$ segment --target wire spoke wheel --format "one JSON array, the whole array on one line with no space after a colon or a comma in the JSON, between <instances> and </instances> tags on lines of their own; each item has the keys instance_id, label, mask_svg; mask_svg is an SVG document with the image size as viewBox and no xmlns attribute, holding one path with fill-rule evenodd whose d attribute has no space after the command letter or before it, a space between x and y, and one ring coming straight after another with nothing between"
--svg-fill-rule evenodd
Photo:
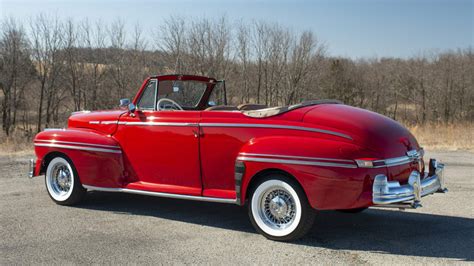
<instances>
[{"instance_id":1,"label":"wire spoke wheel","mask_svg":"<svg viewBox=\"0 0 474 266\"><path fill-rule=\"evenodd\" d=\"M76 192L77 193L82 193L77 190L84 190L80 187L76 189L76 183L78 182L75 171L74 172L73 167L69 161L62 157L59 156L52 159L49 163L46 172L45 178L47 190L52 199L58 203L68 204L72 195Z\"/></svg>"},{"instance_id":2,"label":"wire spoke wheel","mask_svg":"<svg viewBox=\"0 0 474 266\"><path fill-rule=\"evenodd\" d=\"M260 230L268 237L275 239L291 237L293 232L296 230L300 223L302 216L302 207L300 197L293 186L291 182L287 182L279 179L271 179L263 182L257 186L251 197L250 210L249 214L251 215L252 221L255 227Z\"/></svg>"}]
</instances>

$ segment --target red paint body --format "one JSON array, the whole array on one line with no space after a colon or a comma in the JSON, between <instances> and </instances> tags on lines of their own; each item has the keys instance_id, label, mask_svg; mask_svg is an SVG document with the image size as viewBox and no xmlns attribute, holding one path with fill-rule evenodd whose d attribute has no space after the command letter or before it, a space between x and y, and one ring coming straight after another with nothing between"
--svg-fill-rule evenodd
<instances>
[{"instance_id":1,"label":"red paint body","mask_svg":"<svg viewBox=\"0 0 474 266\"><path fill-rule=\"evenodd\" d=\"M406 183L410 172L420 166L416 163L386 168L358 168L353 160L363 158L383 159L404 156L407 151L420 148L416 140L403 126L384 116L365 110L340 104L319 104L300 108L278 115L265 118L251 118L238 111L212 111L198 110L176 111L136 111L132 113L122 110L74 114L69 119L68 128L64 130L50 130L39 133L35 139L35 145L45 140L53 140L63 144L72 143L89 143L93 145L102 145L120 153L94 151L57 147L35 146L38 162L34 175L44 173L48 153L59 152L68 156L73 162L78 172L82 184L99 187L124 188L178 194L233 199L240 194L240 202L245 203L249 184L264 171L276 170L283 171L295 178L303 188L312 207L316 209L346 209L372 206L372 184L375 174L386 174L390 179ZM239 154L264 154L280 156L295 156L328 160L345 160L356 167L348 168L268 162L246 161L241 188L236 190L234 167ZM284 128L207 126L214 123L273 125L292 126L336 132L351 136L348 138L324 133ZM180 79L210 80L208 78L191 76L179 76ZM148 81L145 81L134 100L135 105ZM156 79L174 79L178 76L163 76ZM211 90L211 86L203 97L206 102ZM155 121L159 126L142 124Z\"/></svg>"}]
</instances>

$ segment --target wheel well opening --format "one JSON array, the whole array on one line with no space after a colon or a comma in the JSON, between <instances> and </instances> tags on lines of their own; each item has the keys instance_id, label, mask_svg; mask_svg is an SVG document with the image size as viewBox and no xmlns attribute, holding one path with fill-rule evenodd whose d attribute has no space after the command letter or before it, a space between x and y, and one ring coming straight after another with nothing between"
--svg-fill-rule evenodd
<instances>
[{"instance_id":1,"label":"wheel well opening","mask_svg":"<svg viewBox=\"0 0 474 266\"><path fill-rule=\"evenodd\" d=\"M42 161L41 169L40 170L40 174L44 174L49 163L53 158L60 156L60 157L64 157L68 159L70 158L68 156L63 153L55 151L54 151L47 154Z\"/></svg>"},{"instance_id":2,"label":"wheel well opening","mask_svg":"<svg viewBox=\"0 0 474 266\"><path fill-rule=\"evenodd\" d=\"M292 180L304 191L303 187L301 185L297 179L294 176L287 172L283 170L276 168L271 168L260 171L252 177L248 186L247 187L245 197L246 202L249 198L250 190L251 192L259 181L260 180L272 174L280 174Z\"/></svg>"}]
</instances>

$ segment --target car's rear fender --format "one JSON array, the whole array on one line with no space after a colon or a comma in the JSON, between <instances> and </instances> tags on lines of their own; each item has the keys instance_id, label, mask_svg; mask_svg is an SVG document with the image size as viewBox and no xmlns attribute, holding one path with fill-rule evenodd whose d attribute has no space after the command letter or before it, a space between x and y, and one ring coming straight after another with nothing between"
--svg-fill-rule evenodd
<instances>
[{"instance_id":1,"label":"car's rear fender","mask_svg":"<svg viewBox=\"0 0 474 266\"><path fill-rule=\"evenodd\" d=\"M82 184L104 187L122 187L124 179L124 171L122 153L119 143L112 137L93 130L87 129L74 128L72 129L62 129L46 130L37 134L34 140L37 163L34 175L39 175L45 172L49 160L58 155L62 154L68 157L73 162L81 180Z\"/></svg>"},{"instance_id":2,"label":"car's rear fender","mask_svg":"<svg viewBox=\"0 0 474 266\"><path fill-rule=\"evenodd\" d=\"M371 200L370 194L366 195L365 191L370 189L371 183L375 174L370 171L386 171L382 169L370 169L358 168L354 161L359 156L366 156L370 152L350 143L324 139L303 137L276 136L272 137L264 137L250 140L239 152L236 162L236 191L239 203L243 204L248 196L249 189L257 179L263 177L265 172L277 170L286 173L300 184L305 192L312 207L316 209L344 209L370 205Z\"/></svg>"}]
</instances>

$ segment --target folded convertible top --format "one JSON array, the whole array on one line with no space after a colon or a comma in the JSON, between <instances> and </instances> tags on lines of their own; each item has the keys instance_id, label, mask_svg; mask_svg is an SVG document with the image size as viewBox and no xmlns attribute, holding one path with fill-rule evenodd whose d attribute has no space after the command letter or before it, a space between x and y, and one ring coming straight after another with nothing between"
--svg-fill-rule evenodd
<instances>
[{"instance_id":1,"label":"folded convertible top","mask_svg":"<svg viewBox=\"0 0 474 266\"><path fill-rule=\"evenodd\" d=\"M323 104L343 104L341 101L329 99L325 99L321 100L315 100L305 101L301 103L293 105L288 106L274 107L256 110L252 110L240 111L245 115L251 117L258 118L262 118L274 116L293 110L304 107L309 106Z\"/></svg>"}]
</instances>

